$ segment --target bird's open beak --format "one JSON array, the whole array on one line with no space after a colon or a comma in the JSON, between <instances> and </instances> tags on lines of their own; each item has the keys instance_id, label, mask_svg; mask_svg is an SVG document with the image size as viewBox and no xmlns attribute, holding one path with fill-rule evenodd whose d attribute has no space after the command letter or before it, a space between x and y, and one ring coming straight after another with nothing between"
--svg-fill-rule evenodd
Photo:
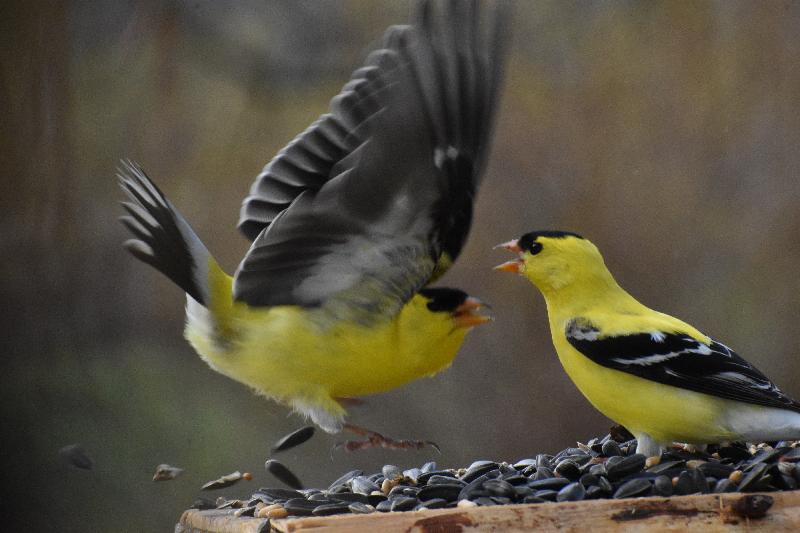
<instances>
[{"instance_id":1,"label":"bird's open beak","mask_svg":"<svg viewBox=\"0 0 800 533\"><path fill-rule=\"evenodd\" d=\"M469 328L489 322L493 319L490 316L482 315L477 311L488 306L488 305L473 297L468 297L464 302L453 311L452 315L457 327Z\"/></svg>"},{"instance_id":2,"label":"bird's open beak","mask_svg":"<svg viewBox=\"0 0 800 533\"><path fill-rule=\"evenodd\" d=\"M501 264L494 267L494 270L499 271L517 273L522 273L524 266L524 262L522 258L522 250L519 245L517 240L513 240L499 244L493 248L502 248L514 253L520 254L519 258Z\"/></svg>"}]
</instances>

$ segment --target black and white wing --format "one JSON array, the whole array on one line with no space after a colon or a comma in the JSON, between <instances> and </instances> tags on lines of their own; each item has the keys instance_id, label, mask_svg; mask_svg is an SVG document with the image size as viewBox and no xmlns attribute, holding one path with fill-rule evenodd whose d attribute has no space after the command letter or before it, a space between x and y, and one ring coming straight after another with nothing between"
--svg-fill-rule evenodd
<instances>
[{"instance_id":1,"label":"black and white wing","mask_svg":"<svg viewBox=\"0 0 800 533\"><path fill-rule=\"evenodd\" d=\"M254 242L235 274L234 297L253 306L290 305L317 306L336 300L360 307L365 311L392 314L430 280L443 255L453 261L463 246L471 221L473 198L479 183L489 144L507 33L505 8L493 11L482 25L476 1L451 1L439 4L422 3L415 24L389 28L381 48L373 52L331 104L331 109L276 156L258 176L242 208L239 227Z\"/></svg>"},{"instance_id":2,"label":"black and white wing","mask_svg":"<svg viewBox=\"0 0 800 533\"><path fill-rule=\"evenodd\" d=\"M707 345L685 334L656 331L618 336L605 336L586 319L578 318L570 321L565 328L566 339L575 349L599 365L632 374L645 379L722 398L800 412L800 403L785 394L761 372L725 345L714 341Z\"/></svg>"}]
</instances>

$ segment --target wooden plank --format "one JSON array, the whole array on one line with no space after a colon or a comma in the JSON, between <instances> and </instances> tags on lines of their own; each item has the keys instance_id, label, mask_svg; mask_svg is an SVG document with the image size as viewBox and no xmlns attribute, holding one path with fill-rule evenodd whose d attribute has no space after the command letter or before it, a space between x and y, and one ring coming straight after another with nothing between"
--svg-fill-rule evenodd
<instances>
[{"instance_id":1,"label":"wooden plank","mask_svg":"<svg viewBox=\"0 0 800 533\"><path fill-rule=\"evenodd\" d=\"M635 533L701 531L710 533L749 532L756 528L760 532L775 532L800 531L800 490L755 495L736 493L686 496L666 498L655 497L628 499L462 508L362 515L344 515L272 520L271 529L282 533L308 532L321 533L352 533L370 531L414 533L442 533L503 531L580 532L631 532ZM233 533L270 531L266 520L233 518L230 511L190 511L185 512L175 531L181 533ZM758 514L747 504L754 496L772 498L773 503L763 518L747 517L741 513ZM221 522L202 521L212 513L216 520L227 518L226 529L219 529ZM241 522L242 529L229 529L237 522Z\"/></svg>"}]
</instances>

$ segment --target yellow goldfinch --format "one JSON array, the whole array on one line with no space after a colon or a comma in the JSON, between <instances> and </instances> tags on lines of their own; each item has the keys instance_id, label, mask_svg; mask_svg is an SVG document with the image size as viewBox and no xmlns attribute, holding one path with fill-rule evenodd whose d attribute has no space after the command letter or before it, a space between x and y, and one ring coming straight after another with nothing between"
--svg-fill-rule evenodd
<instances>
[{"instance_id":1,"label":"yellow goldfinch","mask_svg":"<svg viewBox=\"0 0 800 533\"><path fill-rule=\"evenodd\" d=\"M370 438L348 443L349 449L377 446L404 448L422 446L422 441L395 441L345 422L345 408L354 398L390 390L420 377L433 375L450 365L470 328L489 320L477 311L483 304L456 289L424 288L456 260L471 224L473 201L485 164L502 69L507 14L500 8L487 18L487 33L480 32L478 7L471 2L449 2L441 9L422 1L415 24L387 29L382 47L371 54L331 104L331 109L291 142L261 171L243 204L239 227L253 242L233 277L226 275L185 220L136 164L125 163L119 174L121 185L133 202L124 204L129 215L122 220L136 237L124 245L135 256L165 274L187 293L185 336L202 358L214 369L307 416L328 433L345 428Z\"/></svg>"},{"instance_id":2,"label":"yellow goldfinch","mask_svg":"<svg viewBox=\"0 0 800 533\"><path fill-rule=\"evenodd\" d=\"M800 403L789 397L753 366L727 347L682 321L644 306L620 287L609 272L597 247L577 234L557 231L537 231L500 246L519 254L519 258L494 268L523 275L541 291L545 298L553 342L564 369L585 397L606 416L628 428L638 439L637 451L649 456L658 454L665 445L674 442L704 444L741 440L750 441L800 439Z\"/></svg>"}]
</instances>

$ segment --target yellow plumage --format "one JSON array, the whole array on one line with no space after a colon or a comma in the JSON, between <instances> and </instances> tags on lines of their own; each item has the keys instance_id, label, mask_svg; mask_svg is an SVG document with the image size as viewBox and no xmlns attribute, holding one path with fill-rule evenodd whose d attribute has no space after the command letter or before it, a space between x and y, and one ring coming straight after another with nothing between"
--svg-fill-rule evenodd
<instances>
[{"instance_id":1,"label":"yellow plumage","mask_svg":"<svg viewBox=\"0 0 800 533\"><path fill-rule=\"evenodd\" d=\"M307 309L297 306L279 306L268 308L253 308L231 299L232 278L223 272L213 259L209 259L209 285L213 288L207 312L200 304L188 299L185 337L206 362L217 371L251 387L263 395L289 405L313 418L315 422L328 431L339 431L345 412L336 399L358 397L388 391L424 376L432 376L451 364L469 328L457 327L449 313L433 313L426 307L427 299L418 294L407 303L395 319L368 325L334 319L326 309Z\"/></svg>"},{"instance_id":2,"label":"yellow plumage","mask_svg":"<svg viewBox=\"0 0 800 533\"><path fill-rule=\"evenodd\" d=\"M520 254L520 259L496 267L500 270L517 272L529 279L542 293L546 301L552 340L564 369L583 395L603 414L626 427L639 438L639 449L648 454L654 454L661 445L677 441L701 444L751 438L789 438L800 434L800 416L797 412L733 400L644 378L649 368L688 356L699 358L700 368L704 357L710 357L712 339L685 322L644 306L619 286L606 267L598 250L591 242L578 236L553 232L538 232L503 246ZM604 354L609 365L600 364L577 349L575 339L599 342L611 340L607 345L613 347L614 339L637 336L652 338L653 354L641 353L638 359L613 353ZM685 336L686 342L697 341L698 353L675 353L665 349L658 351L667 335ZM572 330L576 324L586 324L583 330ZM737 361L758 373L739 357ZM620 369L638 371L639 376ZM571 331L575 337L572 342L568 335Z\"/></svg>"}]
</instances>

